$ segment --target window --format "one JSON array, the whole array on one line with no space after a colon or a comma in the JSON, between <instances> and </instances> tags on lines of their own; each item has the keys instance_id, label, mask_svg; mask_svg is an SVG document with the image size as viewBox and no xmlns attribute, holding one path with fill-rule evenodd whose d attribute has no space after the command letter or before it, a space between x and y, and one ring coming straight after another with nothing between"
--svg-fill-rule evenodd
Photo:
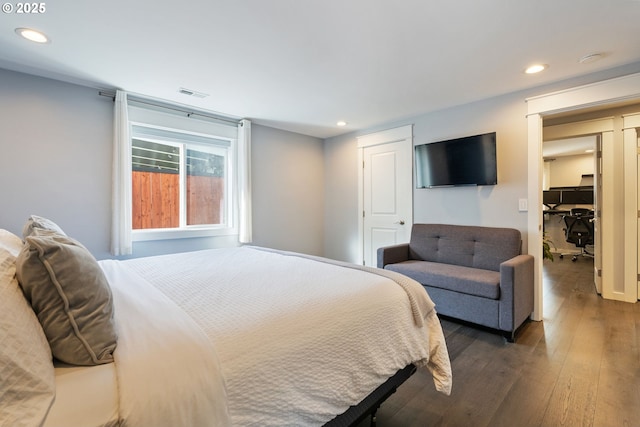
<instances>
[{"instance_id":1,"label":"window","mask_svg":"<svg viewBox=\"0 0 640 427\"><path fill-rule=\"evenodd\" d=\"M183 229L204 228L213 229L232 228L233 224L233 180L229 173L233 147L232 141L202 135L138 125L132 125L132 230Z\"/></svg>"},{"instance_id":2,"label":"window","mask_svg":"<svg viewBox=\"0 0 640 427\"><path fill-rule=\"evenodd\" d=\"M241 177L238 172L248 166L238 167L238 124L198 118L191 115L129 101L129 109L131 164L130 168L131 180L131 232L133 241L141 241L239 234L240 204L239 184Z\"/></svg>"},{"instance_id":3,"label":"window","mask_svg":"<svg viewBox=\"0 0 640 427\"><path fill-rule=\"evenodd\" d=\"M117 90L114 99L114 124L111 253L116 256L133 255L135 241L163 240L178 238L227 236L211 244L216 247L233 244L229 237L236 236L239 243L250 243L252 239L250 154L251 150L251 120L235 120L200 111L184 111L184 107L129 95L125 92Z\"/></svg>"}]
</instances>

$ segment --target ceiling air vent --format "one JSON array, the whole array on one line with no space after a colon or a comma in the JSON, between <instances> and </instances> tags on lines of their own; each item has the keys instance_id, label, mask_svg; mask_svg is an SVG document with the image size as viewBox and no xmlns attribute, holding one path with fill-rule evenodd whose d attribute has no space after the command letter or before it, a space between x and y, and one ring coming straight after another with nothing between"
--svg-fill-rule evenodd
<instances>
[{"instance_id":1,"label":"ceiling air vent","mask_svg":"<svg viewBox=\"0 0 640 427\"><path fill-rule=\"evenodd\" d=\"M209 95L204 93L180 87L178 91L180 93L188 96L192 96L198 98L204 98L209 96Z\"/></svg>"}]
</instances>

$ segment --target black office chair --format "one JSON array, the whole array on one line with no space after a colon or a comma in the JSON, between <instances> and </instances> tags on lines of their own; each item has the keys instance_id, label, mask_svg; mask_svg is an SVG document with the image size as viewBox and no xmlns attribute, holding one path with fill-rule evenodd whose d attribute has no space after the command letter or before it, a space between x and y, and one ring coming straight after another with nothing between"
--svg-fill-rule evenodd
<instances>
[{"instance_id":1,"label":"black office chair","mask_svg":"<svg viewBox=\"0 0 640 427\"><path fill-rule=\"evenodd\" d=\"M587 250L587 246L592 246L594 243L594 236L593 215L576 212L579 215L565 215L563 218L566 226L565 230L565 238L567 242L572 243L582 251L578 254L572 254L572 261L576 261L578 256L593 257L593 254ZM559 258L563 258L563 256L568 254L561 253Z\"/></svg>"}]
</instances>

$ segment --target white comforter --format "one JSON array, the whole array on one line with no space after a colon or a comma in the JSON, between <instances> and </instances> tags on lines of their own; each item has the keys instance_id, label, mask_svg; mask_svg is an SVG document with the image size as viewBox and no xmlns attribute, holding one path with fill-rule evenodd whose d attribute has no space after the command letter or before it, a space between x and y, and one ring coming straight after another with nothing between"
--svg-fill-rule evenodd
<instances>
[{"instance_id":1,"label":"white comforter","mask_svg":"<svg viewBox=\"0 0 640 427\"><path fill-rule=\"evenodd\" d=\"M123 426L133 427L192 426L230 426L224 384L216 354L211 342L186 314L148 282L116 261L103 261L102 266L112 287L118 332L118 345L114 355L118 381L120 419L124 421Z\"/></svg>"},{"instance_id":2,"label":"white comforter","mask_svg":"<svg viewBox=\"0 0 640 427\"><path fill-rule=\"evenodd\" d=\"M408 282L401 286L384 276L302 257L244 247L120 261L100 261L114 289L119 341L115 356L120 390L120 416L131 426L288 426L321 425L360 401L387 378L409 363L426 366L433 372L436 388L448 395L451 385L451 373L444 338L432 304L419 284ZM413 316L417 312L424 316L424 326Z\"/></svg>"}]
</instances>

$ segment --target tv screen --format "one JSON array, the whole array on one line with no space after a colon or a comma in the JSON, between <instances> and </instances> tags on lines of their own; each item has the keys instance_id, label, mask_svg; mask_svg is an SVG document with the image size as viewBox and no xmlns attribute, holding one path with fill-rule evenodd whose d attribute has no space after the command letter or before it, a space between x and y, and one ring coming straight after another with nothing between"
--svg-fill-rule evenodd
<instances>
[{"instance_id":1,"label":"tv screen","mask_svg":"<svg viewBox=\"0 0 640 427\"><path fill-rule=\"evenodd\" d=\"M496 132L425 144L415 145L415 162L416 188L426 188L442 186L479 185L497 185L496 138Z\"/></svg>"}]
</instances>

